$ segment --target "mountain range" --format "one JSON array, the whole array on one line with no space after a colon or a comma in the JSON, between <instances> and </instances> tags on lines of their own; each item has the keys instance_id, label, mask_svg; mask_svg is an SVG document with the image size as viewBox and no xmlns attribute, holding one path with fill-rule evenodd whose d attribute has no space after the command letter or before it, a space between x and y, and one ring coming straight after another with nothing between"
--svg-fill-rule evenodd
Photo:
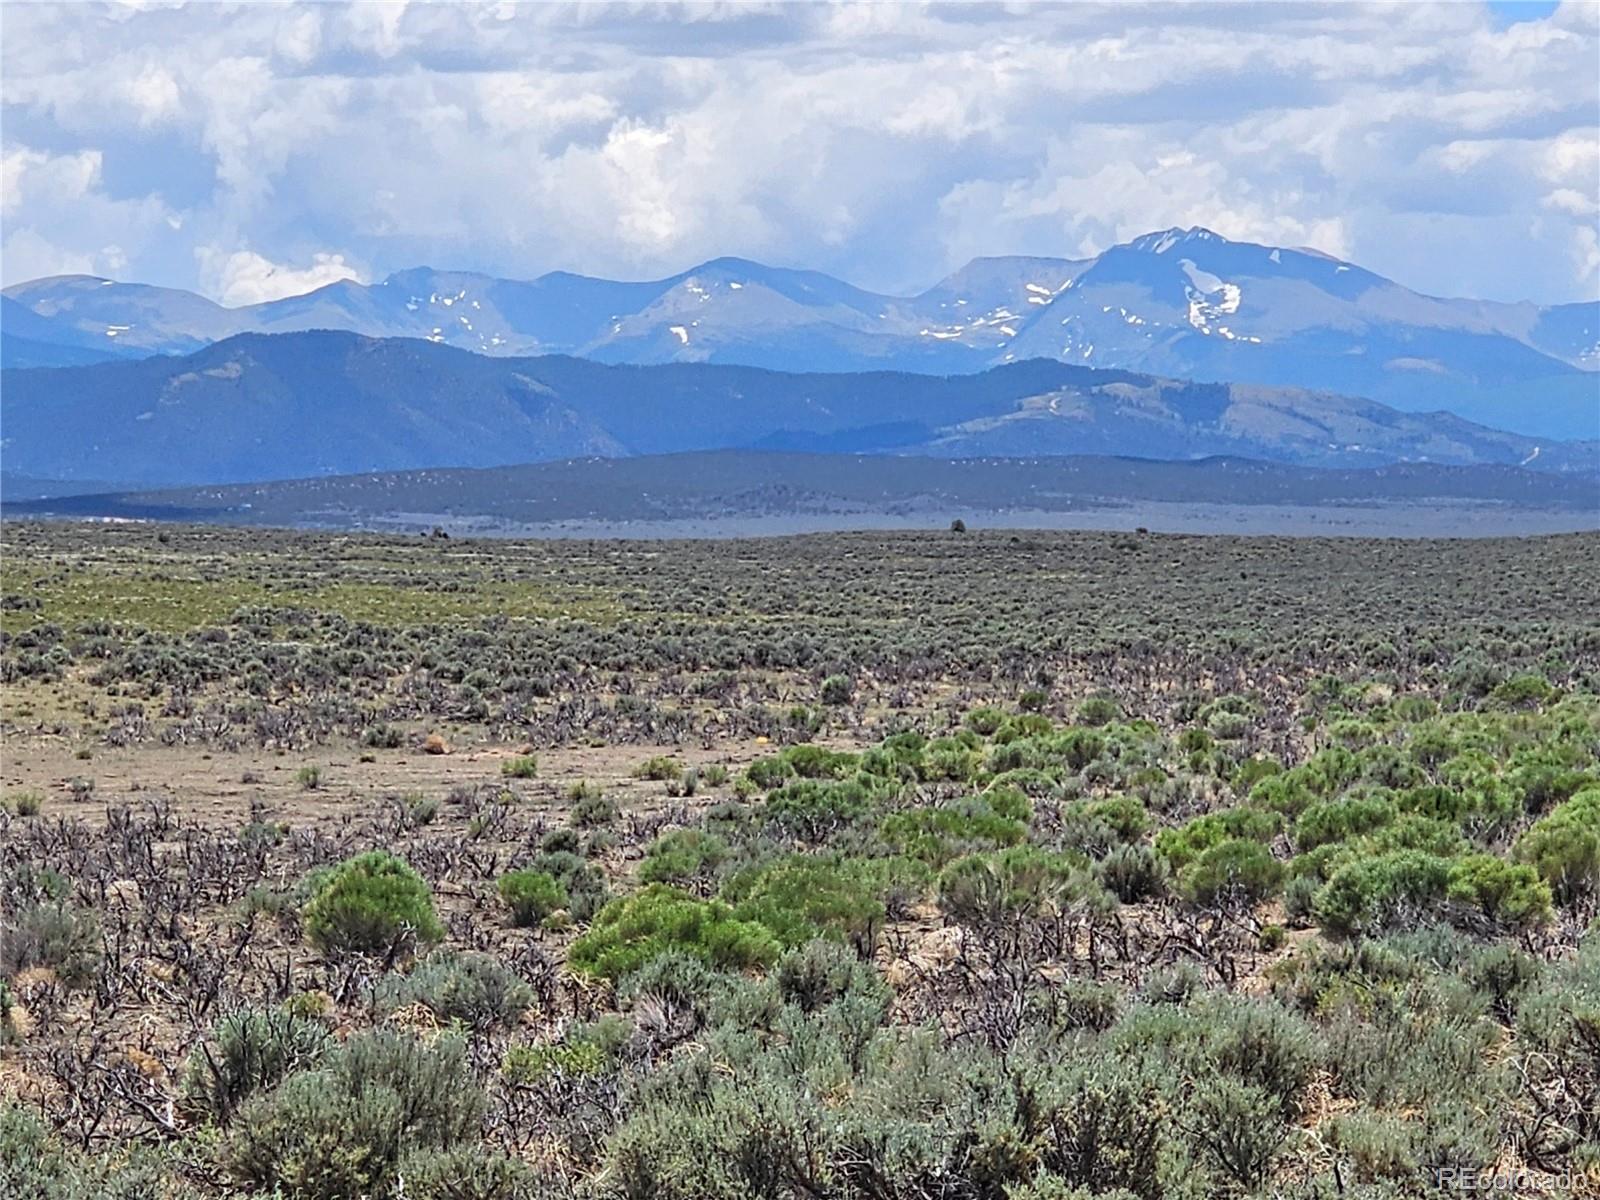
<instances>
[{"instance_id":1,"label":"mountain range","mask_svg":"<svg viewBox=\"0 0 1600 1200\"><path fill-rule=\"evenodd\" d=\"M797 371L972 374L1033 358L1163 377L1359 395L1411 413L1438 411L1544 439L1596 437L1600 423L1600 301L1546 307L1427 297L1355 265L1312 250L1231 241L1201 227L1151 233L1086 260L1013 257L979 259L917 296L895 297L866 291L824 274L724 257L652 282L620 282L557 272L526 282L418 267L370 284L338 282L301 296L230 309L188 292L81 276L46 278L6 288L0 306L0 356L7 367L82 366L119 358L187 354L241 334L342 330L377 338L412 338L495 357L570 355L610 364L708 363Z\"/></svg>"},{"instance_id":2,"label":"mountain range","mask_svg":"<svg viewBox=\"0 0 1600 1200\"><path fill-rule=\"evenodd\" d=\"M1596 475L1600 446L1500 432L1445 413L1404 413L1373 401L1293 388L1181 381L1034 358L967 375L927 376L899 372L799 373L708 363L613 365L565 356L491 357L424 340L316 332L237 335L184 356L4 371L0 411L0 447L6 472L39 480L116 480L127 486L230 483L436 467L488 467L583 457L615 458L727 449L925 456L950 460L1089 454L1187 460L1220 454L1311 467L1364 468L1400 463L1524 465L1546 473Z\"/></svg>"}]
</instances>

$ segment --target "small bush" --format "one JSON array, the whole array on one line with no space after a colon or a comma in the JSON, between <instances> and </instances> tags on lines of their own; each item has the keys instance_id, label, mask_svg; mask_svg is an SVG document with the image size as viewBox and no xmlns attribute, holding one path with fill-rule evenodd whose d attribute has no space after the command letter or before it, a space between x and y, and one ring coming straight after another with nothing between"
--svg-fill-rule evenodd
<instances>
[{"instance_id":1,"label":"small bush","mask_svg":"<svg viewBox=\"0 0 1600 1200\"><path fill-rule=\"evenodd\" d=\"M536 777L538 769L538 760L533 754L514 756L501 762L501 773L505 778L528 779Z\"/></svg>"},{"instance_id":2,"label":"small bush","mask_svg":"<svg viewBox=\"0 0 1600 1200\"><path fill-rule=\"evenodd\" d=\"M1473 854L1461 858L1451 866L1446 887L1447 897L1454 902L1470 906L1497 926L1520 928L1540 923L1550 916L1552 901L1551 889L1530 866L1510 863L1489 854Z\"/></svg>"},{"instance_id":3,"label":"small bush","mask_svg":"<svg viewBox=\"0 0 1600 1200\"><path fill-rule=\"evenodd\" d=\"M773 979L782 998L809 1015L853 995L886 1012L890 996L889 990L870 963L834 942L818 939L794 949L774 968Z\"/></svg>"},{"instance_id":4,"label":"small bush","mask_svg":"<svg viewBox=\"0 0 1600 1200\"><path fill-rule=\"evenodd\" d=\"M402 811L407 824L414 827L430 824L436 817L440 806L437 798L423 795L419 793L410 793L401 799Z\"/></svg>"},{"instance_id":5,"label":"small bush","mask_svg":"<svg viewBox=\"0 0 1600 1200\"><path fill-rule=\"evenodd\" d=\"M523 1161L474 1145L442 1150L419 1149L408 1152L400 1160L397 1176L405 1181L405 1200L534 1200L537 1177L536 1172Z\"/></svg>"},{"instance_id":6,"label":"small bush","mask_svg":"<svg viewBox=\"0 0 1600 1200\"><path fill-rule=\"evenodd\" d=\"M947 866L939 878L939 905L952 919L974 927L998 930L1021 920L1078 906L1100 913L1115 908L1115 902L1083 868L1082 857L1053 853L1030 846L1020 846L994 853L969 856Z\"/></svg>"},{"instance_id":7,"label":"small bush","mask_svg":"<svg viewBox=\"0 0 1600 1200\"><path fill-rule=\"evenodd\" d=\"M1119 846L1113 849L1094 867L1102 883L1124 903L1133 903L1147 899L1158 898L1166 893L1170 874L1166 861L1150 846L1138 844Z\"/></svg>"},{"instance_id":8,"label":"small bush","mask_svg":"<svg viewBox=\"0 0 1600 1200\"><path fill-rule=\"evenodd\" d=\"M520 927L537 927L553 911L567 907L568 897L560 883L546 872L525 868L506 873L498 880L497 889L501 898L510 908L514 924Z\"/></svg>"},{"instance_id":9,"label":"small bush","mask_svg":"<svg viewBox=\"0 0 1600 1200\"><path fill-rule=\"evenodd\" d=\"M392 1029L360 1034L326 1056L319 1069L294 1072L275 1088L246 1100L218 1154L232 1178L251 1188L281 1192L297 1200L339 1200L384 1194L391 1188L402 1153L414 1149L451 1148L477 1131L485 1103L458 1040L446 1038L427 1044Z\"/></svg>"},{"instance_id":10,"label":"small bush","mask_svg":"<svg viewBox=\"0 0 1600 1200\"><path fill-rule=\"evenodd\" d=\"M620 810L614 800L602 795L590 795L577 802L569 812L569 821L575 828L589 829L612 824L620 817Z\"/></svg>"},{"instance_id":11,"label":"small bush","mask_svg":"<svg viewBox=\"0 0 1600 1200\"><path fill-rule=\"evenodd\" d=\"M1078 708L1078 718L1083 724L1093 726L1102 726L1118 719L1121 715L1121 708L1114 698L1102 695L1086 698Z\"/></svg>"},{"instance_id":12,"label":"small bush","mask_svg":"<svg viewBox=\"0 0 1600 1200\"><path fill-rule=\"evenodd\" d=\"M512 1024L535 1002L531 987L492 955L474 952L436 952L403 977L385 979L378 987L376 998L379 1011L386 1013L419 1002L444 1022L458 1021L477 1030Z\"/></svg>"},{"instance_id":13,"label":"small bush","mask_svg":"<svg viewBox=\"0 0 1600 1200\"><path fill-rule=\"evenodd\" d=\"M1533 824L1516 842L1516 857L1536 870L1562 904L1569 905L1600 890L1600 788L1583 790L1557 806Z\"/></svg>"},{"instance_id":14,"label":"small bush","mask_svg":"<svg viewBox=\"0 0 1600 1200\"><path fill-rule=\"evenodd\" d=\"M362 735L361 744L371 749L397 749L403 744L404 736L402 732L394 727L382 724L377 724L367 727Z\"/></svg>"},{"instance_id":15,"label":"small bush","mask_svg":"<svg viewBox=\"0 0 1600 1200\"><path fill-rule=\"evenodd\" d=\"M1450 863L1441 857L1414 850L1398 850L1372 857L1364 857L1341 866L1315 896L1313 905L1318 922L1325 931L1342 935L1374 932L1388 927L1417 924L1428 917L1444 897L1449 883Z\"/></svg>"},{"instance_id":16,"label":"small bush","mask_svg":"<svg viewBox=\"0 0 1600 1200\"><path fill-rule=\"evenodd\" d=\"M1176 871L1188 865L1206 850L1228 840L1246 839L1263 843L1271 839L1281 826L1281 820L1275 812L1254 808L1236 808L1201 815L1178 829L1166 829L1156 836L1155 847Z\"/></svg>"},{"instance_id":17,"label":"small bush","mask_svg":"<svg viewBox=\"0 0 1600 1200\"><path fill-rule=\"evenodd\" d=\"M796 856L771 866L749 872L730 881L722 894L734 907L734 917L764 926L784 946L793 947L823 934L848 937L862 949L869 948L874 934L886 911L877 893L873 865L824 857Z\"/></svg>"},{"instance_id":18,"label":"small bush","mask_svg":"<svg viewBox=\"0 0 1600 1200\"><path fill-rule=\"evenodd\" d=\"M326 1027L318 1021L305 1019L282 1010L245 1010L222 1019L217 1025L208 1044L197 1046L190 1054L183 1073L182 1088L185 1107L203 1117L226 1124L242 1103L257 1091L271 1087L292 1072L317 1062L334 1042Z\"/></svg>"},{"instance_id":19,"label":"small bush","mask_svg":"<svg viewBox=\"0 0 1600 1200\"><path fill-rule=\"evenodd\" d=\"M736 919L727 903L700 900L664 885L652 884L633 895L610 903L596 915L590 931L574 942L568 953L568 965L574 970L615 980L662 953L677 950L722 969L740 969L771 964L779 953L779 944L770 931L758 923Z\"/></svg>"},{"instance_id":20,"label":"small bush","mask_svg":"<svg viewBox=\"0 0 1600 1200\"><path fill-rule=\"evenodd\" d=\"M727 842L719 836L696 829L680 829L662 835L652 845L639 869L639 878L646 883L680 883L693 879L706 878L721 863L726 860L730 852Z\"/></svg>"},{"instance_id":21,"label":"small bush","mask_svg":"<svg viewBox=\"0 0 1600 1200\"><path fill-rule=\"evenodd\" d=\"M577 853L547 850L534 858L527 869L547 874L559 884L567 896L566 910L577 920L587 920L608 900L608 893L604 877L599 870L588 864Z\"/></svg>"},{"instance_id":22,"label":"small bush","mask_svg":"<svg viewBox=\"0 0 1600 1200\"><path fill-rule=\"evenodd\" d=\"M1179 887L1185 899L1203 908L1251 905L1273 896L1282 885L1284 868L1260 842L1242 838L1232 838L1208 847L1179 874Z\"/></svg>"},{"instance_id":23,"label":"small bush","mask_svg":"<svg viewBox=\"0 0 1600 1200\"><path fill-rule=\"evenodd\" d=\"M1394 821L1398 814L1394 802L1383 796L1348 797L1337 801L1314 803L1304 810L1295 823L1294 836L1296 848L1302 853L1324 845L1348 840L1370 832Z\"/></svg>"},{"instance_id":24,"label":"small bush","mask_svg":"<svg viewBox=\"0 0 1600 1200\"><path fill-rule=\"evenodd\" d=\"M296 781L303 790L316 790L320 788L324 780L322 768L316 765L309 765L299 769L296 773Z\"/></svg>"},{"instance_id":25,"label":"small bush","mask_svg":"<svg viewBox=\"0 0 1600 1200\"><path fill-rule=\"evenodd\" d=\"M514 1045L508 1049L502 1064L502 1073L509 1081L519 1084L529 1084L551 1075L578 1076L598 1075L605 1070L609 1061L602 1047L594 1042L578 1040L565 1040L555 1043Z\"/></svg>"},{"instance_id":26,"label":"small bush","mask_svg":"<svg viewBox=\"0 0 1600 1200\"><path fill-rule=\"evenodd\" d=\"M43 899L22 904L0 924L0 977L9 977L26 968L49 967L68 987L84 986L92 979L100 961L101 949L98 923L93 913L64 899Z\"/></svg>"},{"instance_id":27,"label":"small bush","mask_svg":"<svg viewBox=\"0 0 1600 1200\"><path fill-rule=\"evenodd\" d=\"M825 705L835 707L849 704L853 697L853 684L846 675L832 675L823 680L820 696L821 702Z\"/></svg>"},{"instance_id":28,"label":"small bush","mask_svg":"<svg viewBox=\"0 0 1600 1200\"><path fill-rule=\"evenodd\" d=\"M43 794L36 791L26 791L14 794L9 798L14 812L17 816L26 818L37 816L42 810L44 799Z\"/></svg>"},{"instance_id":29,"label":"small bush","mask_svg":"<svg viewBox=\"0 0 1600 1200\"><path fill-rule=\"evenodd\" d=\"M307 904L303 918L307 936L323 952L384 952L406 938L425 943L440 940L444 931L435 914L431 890L421 876L401 859L381 850L363 853L341 863L322 880Z\"/></svg>"},{"instance_id":30,"label":"small bush","mask_svg":"<svg viewBox=\"0 0 1600 1200\"><path fill-rule=\"evenodd\" d=\"M983 852L1021 843L1027 837L1028 827L1024 820L999 814L985 797L972 797L945 806L913 809L892 814L882 823L882 835L887 842L905 855L939 867L965 854Z\"/></svg>"},{"instance_id":31,"label":"small bush","mask_svg":"<svg viewBox=\"0 0 1600 1200\"><path fill-rule=\"evenodd\" d=\"M855 781L836 782L811 779L797 779L787 783L769 795L765 807L766 816L783 831L807 841L817 842L861 819L872 811L873 805L867 789Z\"/></svg>"},{"instance_id":32,"label":"small bush","mask_svg":"<svg viewBox=\"0 0 1600 1200\"><path fill-rule=\"evenodd\" d=\"M682 776L683 769L676 759L670 756L655 756L635 767L634 774L636 778L653 781L676 781Z\"/></svg>"}]
</instances>

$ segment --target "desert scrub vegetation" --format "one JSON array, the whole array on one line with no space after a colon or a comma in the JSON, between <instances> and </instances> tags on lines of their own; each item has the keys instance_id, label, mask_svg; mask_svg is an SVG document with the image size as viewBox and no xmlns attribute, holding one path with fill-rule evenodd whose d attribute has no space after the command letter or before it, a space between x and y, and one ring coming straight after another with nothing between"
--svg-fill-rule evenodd
<instances>
[{"instance_id":1,"label":"desert scrub vegetation","mask_svg":"<svg viewBox=\"0 0 1600 1200\"><path fill-rule=\"evenodd\" d=\"M377 849L353 857L328 871L313 884L302 918L307 936L318 948L328 952L358 951L395 953L396 948L410 943L438 941L444 932L435 914L431 889L418 873L401 859Z\"/></svg>"},{"instance_id":2,"label":"desert scrub vegetation","mask_svg":"<svg viewBox=\"0 0 1600 1200\"><path fill-rule=\"evenodd\" d=\"M1516 1172L1552 1194L1599 1186L1600 634L1583 606L1597 582L1593 538L1439 544L1022 534L857 535L752 543L538 545L356 537L336 555L315 535L6 524L4 589L35 602L0 609L4 734L55 771L19 767L0 833L0 1195L337 1198L940 1200L1385 1200L1429 1194L1442 1170ZM161 781L166 755L209 764L242 797L236 813ZM73 799L74 749L92 744L99 785ZM419 789L414 763L452 767L451 785ZM334 780L302 790L295 773L314 761Z\"/></svg>"}]
</instances>

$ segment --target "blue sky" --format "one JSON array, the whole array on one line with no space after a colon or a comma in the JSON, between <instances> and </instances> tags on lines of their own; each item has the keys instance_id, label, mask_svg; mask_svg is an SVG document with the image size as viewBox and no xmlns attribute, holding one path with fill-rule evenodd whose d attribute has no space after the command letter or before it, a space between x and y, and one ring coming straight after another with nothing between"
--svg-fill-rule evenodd
<instances>
[{"instance_id":1,"label":"blue sky","mask_svg":"<svg viewBox=\"0 0 1600 1200\"><path fill-rule=\"evenodd\" d=\"M1200 223L1231 237L1321 248L1431 293L1550 302L1600 296L1600 4L1584 3L1053 5L723 4L182 4L148 0L125 4L7 4L0 8L4 282L75 270L194 289L239 304L422 264L528 278L555 268L632 279L664 275L723 253L821 269L883 291L919 289L977 254L1087 255L1151 229Z\"/></svg>"}]
</instances>

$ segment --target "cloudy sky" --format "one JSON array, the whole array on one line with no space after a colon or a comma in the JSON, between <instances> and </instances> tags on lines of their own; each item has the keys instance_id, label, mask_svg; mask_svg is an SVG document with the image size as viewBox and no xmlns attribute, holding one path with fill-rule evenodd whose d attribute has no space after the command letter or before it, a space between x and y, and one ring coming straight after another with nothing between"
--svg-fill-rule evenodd
<instances>
[{"instance_id":1,"label":"cloudy sky","mask_svg":"<svg viewBox=\"0 0 1600 1200\"><path fill-rule=\"evenodd\" d=\"M419 263L527 278L555 268L631 279L662 276L724 253L822 269L873 289L914 291L978 254L1083 256L1152 229L1202 224L1231 237L1321 248L1431 293L1558 302L1600 295L1600 4L1193 4L1178 6L691 4L173 4L9 3L0 8L4 282L72 271L193 288L232 305L293 293L346 275L368 280Z\"/></svg>"}]
</instances>

